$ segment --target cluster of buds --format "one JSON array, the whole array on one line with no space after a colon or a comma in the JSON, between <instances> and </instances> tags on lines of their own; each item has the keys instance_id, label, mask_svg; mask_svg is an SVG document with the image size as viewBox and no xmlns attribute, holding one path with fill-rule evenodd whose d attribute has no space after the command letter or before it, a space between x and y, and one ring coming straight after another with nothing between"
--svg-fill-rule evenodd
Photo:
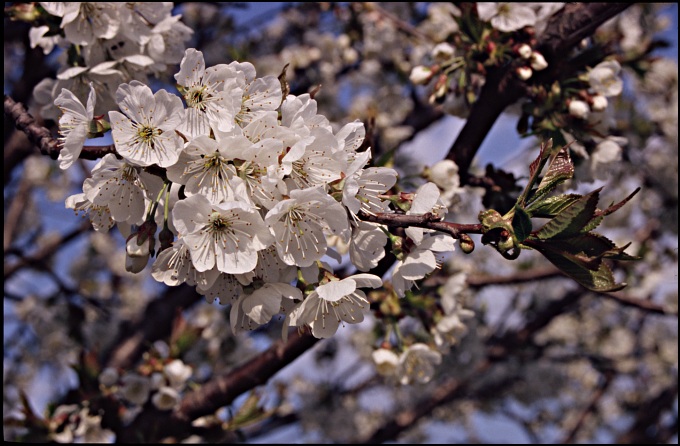
<instances>
[{"instance_id":1,"label":"cluster of buds","mask_svg":"<svg viewBox=\"0 0 680 446\"><path fill-rule=\"evenodd\" d=\"M514 50L515 52L524 63L520 66L516 68L516 74L521 80L525 81L531 78L534 71L541 71L547 68L548 64L544 57L540 52L533 50L529 44L523 43L516 46Z\"/></svg>"}]
</instances>

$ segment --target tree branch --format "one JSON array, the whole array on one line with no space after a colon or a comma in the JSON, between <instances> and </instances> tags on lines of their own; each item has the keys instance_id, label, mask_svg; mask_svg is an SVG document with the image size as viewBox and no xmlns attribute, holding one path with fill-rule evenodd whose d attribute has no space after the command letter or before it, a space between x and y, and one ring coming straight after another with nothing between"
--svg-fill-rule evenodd
<instances>
[{"instance_id":1,"label":"tree branch","mask_svg":"<svg viewBox=\"0 0 680 446\"><path fill-rule=\"evenodd\" d=\"M375 223L383 224L389 227L400 227L404 228L411 227L418 227L436 230L447 233L456 239L460 239L462 234L482 234L482 224L461 224L450 222L441 221L431 213L419 215L411 215L392 213L379 213L372 215L363 213L359 216L365 221Z\"/></svg>"}]
</instances>

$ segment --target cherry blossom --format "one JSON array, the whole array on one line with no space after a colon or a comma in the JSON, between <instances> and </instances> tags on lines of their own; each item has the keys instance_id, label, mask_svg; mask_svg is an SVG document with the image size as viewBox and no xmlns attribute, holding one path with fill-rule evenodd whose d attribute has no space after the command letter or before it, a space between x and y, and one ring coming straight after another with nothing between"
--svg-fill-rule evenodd
<instances>
[{"instance_id":1,"label":"cherry blossom","mask_svg":"<svg viewBox=\"0 0 680 446\"><path fill-rule=\"evenodd\" d=\"M61 147L58 159L60 168L65 169L69 168L79 156L82 150L88 134L90 122L93 120L96 97L94 87L90 83L90 91L87 102L87 106L83 106L79 99L70 91L66 89L62 89L61 94L55 99L54 103L64 113L59 120L60 143Z\"/></svg>"},{"instance_id":2,"label":"cherry blossom","mask_svg":"<svg viewBox=\"0 0 680 446\"><path fill-rule=\"evenodd\" d=\"M150 88L138 81L133 81L128 84L121 84L116 93L116 99L125 114L114 111L109 112L114 142L118 153L126 159L140 166L147 166L155 164L161 167L168 167L176 163L183 146L180 136L174 132L183 120L184 110L180 99L164 90L157 91L154 95Z\"/></svg>"}]
</instances>

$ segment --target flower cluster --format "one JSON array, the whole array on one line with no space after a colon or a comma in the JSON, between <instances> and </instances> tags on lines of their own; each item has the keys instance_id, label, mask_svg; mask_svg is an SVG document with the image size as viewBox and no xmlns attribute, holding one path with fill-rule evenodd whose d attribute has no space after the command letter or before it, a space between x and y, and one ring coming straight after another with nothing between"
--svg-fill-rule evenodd
<instances>
[{"instance_id":1,"label":"flower cluster","mask_svg":"<svg viewBox=\"0 0 680 446\"><path fill-rule=\"evenodd\" d=\"M397 181L397 172L387 167L369 167L371 149L361 150L366 132L362 123L355 120L336 131L325 117L317 113L317 104L310 94L284 95L280 80L274 76L257 77L252 63L238 62L206 67L202 52L188 48L175 77L182 98L163 89L156 92L137 80L120 85L115 95L120 111L108 112L116 154L107 154L95 165L80 194L67 198L67 207L89 213L96 230L105 231L117 224L128 237L126 269L136 273L144 269L153 255L152 277L172 287L187 282L209 299L231 304L231 322L233 330L257 328L282 311L287 314L284 328L308 326L316 337L331 337L341 323L361 323L370 305L361 288L380 288L382 279L372 274L357 274L339 280L323 257L341 259L333 244L348 246L351 260L360 271L370 271L385 254L386 234L382 226L361 221L361 215L391 212L389 191ZM399 297L438 266L434 252L453 251L455 242L449 235L435 235L419 228L409 228L399 251L399 262L392 277ZM56 101L65 112L60 122L64 158L72 162L79 154L92 118L94 94L86 108L65 88ZM432 213L442 220L446 212L435 183L427 183L411 196L409 214Z\"/></svg>"},{"instance_id":2,"label":"flower cluster","mask_svg":"<svg viewBox=\"0 0 680 446\"><path fill-rule=\"evenodd\" d=\"M90 84L94 86L97 101L92 103L95 114L101 115L115 108L116 102L113 93L118 84L135 80L146 82L148 74L158 75L181 60L185 49L185 43L194 32L180 21L181 15L172 15L173 2L144 3L82 2L42 2L33 4L14 6L22 9L22 18L34 24L29 33L31 48L41 47L46 55L57 47L65 49L60 55L61 65L56 79L45 78L35 89L34 96L37 102L42 105L41 116L56 119L58 115L54 100L64 88L73 92L77 98L87 97Z\"/></svg>"}]
</instances>

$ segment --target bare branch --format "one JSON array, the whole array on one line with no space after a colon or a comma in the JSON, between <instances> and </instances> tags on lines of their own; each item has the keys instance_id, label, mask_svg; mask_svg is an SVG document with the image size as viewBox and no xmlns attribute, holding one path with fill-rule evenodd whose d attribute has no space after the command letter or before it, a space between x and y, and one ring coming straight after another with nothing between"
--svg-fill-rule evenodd
<instances>
[{"instance_id":1,"label":"bare branch","mask_svg":"<svg viewBox=\"0 0 680 446\"><path fill-rule=\"evenodd\" d=\"M362 214L361 217L365 221L387 225L389 227L400 227L404 228L411 227L418 227L436 230L447 233L456 239L460 239L462 234L482 234L482 224L461 224L450 222L441 221L431 213L419 215L411 215L391 213L379 213L374 215Z\"/></svg>"}]
</instances>

